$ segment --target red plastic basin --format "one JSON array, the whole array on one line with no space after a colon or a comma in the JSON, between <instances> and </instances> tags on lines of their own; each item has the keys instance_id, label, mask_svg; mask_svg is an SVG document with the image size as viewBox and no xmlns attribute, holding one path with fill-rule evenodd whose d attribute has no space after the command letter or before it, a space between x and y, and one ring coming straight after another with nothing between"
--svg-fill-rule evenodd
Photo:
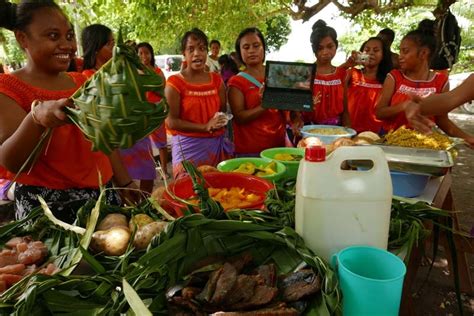
<instances>
[{"instance_id":1,"label":"red plastic basin","mask_svg":"<svg viewBox=\"0 0 474 316\"><path fill-rule=\"evenodd\" d=\"M206 187L223 188L239 187L262 197L244 208L248 209L263 209L264 205L264 202L267 191L273 188L273 184L261 178L254 176L240 173L214 172L210 172L203 175L206 181ZM195 194L192 185L191 178L188 176L177 180L168 186L168 190L179 198L184 199L192 198ZM183 216L182 209L186 207L184 204L176 200L165 191L163 195L165 209L172 210L176 216Z\"/></svg>"}]
</instances>

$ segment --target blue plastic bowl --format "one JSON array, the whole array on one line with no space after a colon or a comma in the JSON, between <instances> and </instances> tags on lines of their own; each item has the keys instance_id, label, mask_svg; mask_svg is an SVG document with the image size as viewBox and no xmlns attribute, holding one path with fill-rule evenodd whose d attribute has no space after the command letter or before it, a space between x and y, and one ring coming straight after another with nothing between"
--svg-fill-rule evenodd
<instances>
[{"instance_id":1,"label":"blue plastic bowl","mask_svg":"<svg viewBox=\"0 0 474 316\"><path fill-rule=\"evenodd\" d=\"M419 196L423 193L430 178L430 175L421 175L405 173L401 172L391 171L391 175L393 191L393 195L410 198Z\"/></svg>"},{"instance_id":2,"label":"blue plastic bowl","mask_svg":"<svg viewBox=\"0 0 474 316\"><path fill-rule=\"evenodd\" d=\"M336 140L340 138L346 137L350 138L357 134L355 130L348 128L340 126L332 125L306 125L300 129L303 138L310 137L316 137L320 139L324 144L330 144ZM334 134L330 135L324 134L310 133L309 130L317 128L320 129L339 129L345 133L338 134Z\"/></svg>"}]
</instances>

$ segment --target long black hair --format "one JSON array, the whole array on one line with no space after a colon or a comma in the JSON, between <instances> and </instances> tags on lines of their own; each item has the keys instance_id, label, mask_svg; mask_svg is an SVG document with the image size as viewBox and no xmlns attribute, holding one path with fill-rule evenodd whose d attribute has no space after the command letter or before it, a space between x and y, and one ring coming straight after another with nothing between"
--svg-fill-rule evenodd
<instances>
[{"instance_id":1,"label":"long black hair","mask_svg":"<svg viewBox=\"0 0 474 316\"><path fill-rule=\"evenodd\" d=\"M312 28L312 32L310 38L310 40L313 52L315 54L317 53L321 40L328 36L333 40L337 48L338 46L337 33L333 27L327 26L326 22L322 20L318 20L313 24Z\"/></svg>"},{"instance_id":2,"label":"long black hair","mask_svg":"<svg viewBox=\"0 0 474 316\"><path fill-rule=\"evenodd\" d=\"M240 61L245 65L245 63L243 60L241 52L240 43L243 37L249 34L256 34L259 38L262 43L263 47L263 62L265 61L266 47L266 43L264 37L262 33L258 28L254 27L249 27L251 28L247 28L240 32L237 39L235 43L235 50Z\"/></svg>"},{"instance_id":3,"label":"long black hair","mask_svg":"<svg viewBox=\"0 0 474 316\"><path fill-rule=\"evenodd\" d=\"M101 24L92 24L83 29L81 36L81 43L84 51L83 58L84 61L83 70L92 69L96 66L96 56L98 52L103 46L107 44L112 33L111 29Z\"/></svg>"},{"instance_id":4,"label":"long black hair","mask_svg":"<svg viewBox=\"0 0 474 316\"><path fill-rule=\"evenodd\" d=\"M150 61L152 66L155 67L155 60L153 47L147 42L141 42L136 46L137 54L139 49L139 48L144 47L148 49L151 55L151 61Z\"/></svg>"},{"instance_id":5,"label":"long black hair","mask_svg":"<svg viewBox=\"0 0 474 316\"><path fill-rule=\"evenodd\" d=\"M381 83L383 83L388 73L393 69L393 65L391 55L391 53L386 42L383 41L382 38L378 37L371 37L361 45L360 51L363 52L367 43L370 41L377 41L381 43L382 49L382 59L378 66L376 76L377 80Z\"/></svg>"},{"instance_id":6,"label":"long black hair","mask_svg":"<svg viewBox=\"0 0 474 316\"><path fill-rule=\"evenodd\" d=\"M184 55L188 38L190 37L203 42L207 50L209 45L208 38L203 31L198 28L194 28L186 32L183 36L181 40L181 51Z\"/></svg>"},{"instance_id":7,"label":"long black hair","mask_svg":"<svg viewBox=\"0 0 474 316\"><path fill-rule=\"evenodd\" d=\"M39 1L34 1L22 0L19 4L15 4L5 1L0 1L0 27L5 28L12 31L16 30L25 31L32 21L35 13L39 10L45 8L51 8L59 10L64 16L64 14L60 8L55 2L51 0Z\"/></svg>"}]
</instances>

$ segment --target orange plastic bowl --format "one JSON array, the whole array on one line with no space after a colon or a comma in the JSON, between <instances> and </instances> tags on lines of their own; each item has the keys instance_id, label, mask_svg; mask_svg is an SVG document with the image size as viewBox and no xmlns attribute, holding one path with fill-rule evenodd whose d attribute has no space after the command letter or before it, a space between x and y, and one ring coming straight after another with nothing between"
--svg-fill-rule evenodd
<instances>
[{"instance_id":1,"label":"orange plastic bowl","mask_svg":"<svg viewBox=\"0 0 474 316\"><path fill-rule=\"evenodd\" d=\"M254 176L241 173L211 172L203 174L206 181L206 187L223 188L239 187L262 197L244 208L248 209L263 209L267 191L273 188L273 184L264 179ZM181 199L188 199L196 195L193 190L191 178L188 176L177 180L168 186L168 190ZM186 207L184 204L174 199L165 191L163 195L164 203L169 211L173 211L178 216L183 216L182 209Z\"/></svg>"}]
</instances>

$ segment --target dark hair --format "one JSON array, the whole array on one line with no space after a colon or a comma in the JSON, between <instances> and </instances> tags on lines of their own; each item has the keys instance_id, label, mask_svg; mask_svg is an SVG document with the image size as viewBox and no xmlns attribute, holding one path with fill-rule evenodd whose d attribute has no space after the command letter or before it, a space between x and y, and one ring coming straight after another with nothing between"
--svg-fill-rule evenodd
<instances>
[{"instance_id":1,"label":"dark hair","mask_svg":"<svg viewBox=\"0 0 474 316\"><path fill-rule=\"evenodd\" d=\"M437 46L437 42L436 38L434 34L434 23L430 23L430 20L427 19L420 22L417 29L411 31L406 34L403 39L408 39L412 41L421 48L426 47L429 51L428 63L431 64L432 59L434 54L432 53L436 52Z\"/></svg>"},{"instance_id":2,"label":"dark hair","mask_svg":"<svg viewBox=\"0 0 474 316\"><path fill-rule=\"evenodd\" d=\"M387 45L391 44L394 40L395 36L395 34L393 30L389 28L385 28L381 30L380 30L378 34L386 36L390 43L387 43Z\"/></svg>"},{"instance_id":3,"label":"dark hair","mask_svg":"<svg viewBox=\"0 0 474 316\"><path fill-rule=\"evenodd\" d=\"M240 47L240 43L242 38L247 35L252 33L257 35L261 41L263 46L264 53L263 57L263 61L265 61L266 51L266 43L264 37L262 33L258 28L254 27L249 27L251 28L247 28L240 32L237 39L235 43L235 50L240 61L245 65L245 63L243 60Z\"/></svg>"},{"instance_id":4,"label":"dark hair","mask_svg":"<svg viewBox=\"0 0 474 316\"><path fill-rule=\"evenodd\" d=\"M221 70L230 70L235 74L237 74L239 71L237 65L234 61L229 55L225 54L222 54L218 59L218 63L222 65Z\"/></svg>"},{"instance_id":5,"label":"dark hair","mask_svg":"<svg viewBox=\"0 0 474 316\"><path fill-rule=\"evenodd\" d=\"M378 66L376 76L377 80L381 83L383 83L388 73L392 70L393 66L392 61L390 49L389 49L387 44L379 37L370 37L368 40L363 43L360 49L360 51L364 51L364 49L366 45L369 41L377 41L381 43L382 47L382 59Z\"/></svg>"},{"instance_id":6,"label":"dark hair","mask_svg":"<svg viewBox=\"0 0 474 316\"><path fill-rule=\"evenodd\" d=\"M183 36L181 40L181 51L183 54L186 48L186 44L189 37L191 37L197 40L199 40L203 42L207 50L208 46L208 38L203 31L198 28L194 28L186 32Z\"/></svg>"},{"instance_id":7,"label":"dark hair","mask_svg":"<svg viewBox=\"0 0 474 316\"><path fill-rule=\"evenodd\" d=\"M214 39L210 41L209 46L212 46L212 44L218 44L219 47L221 47L221 44L218 40Z\"/></svg>"},{"instance_id":8,"label":"dark hair","mask_svg":"<svg viewBox=\"0 0 474 316\"><path fill-rule=\"evenodd\" d=\"M151 55L151 65L154 66L155 66L155 62L154 53L153 47L147 42L140 42L136 47L137 53L139 49L139 48L144 47L148 49Z\"/></svg>"},{"instance_id":9,"label":"dark hair","mask_svg":"<svg viewBox=\"0 0 474 316\"><path fill-rule=\"evenodd\" d=\"M112 32L110 28L101 24L92 24L83 29L81 36L81 41L84 52L83 57L84 61L83 70L92 69L95 67L96 61L96 56L99 50L105 45L106 45Z\"/></svg>"},{"instance_id":10,"label":"dark hair","mask_svg":"<svg viewBox=\"0 0 474 316\"><path fill-rule=\"evenodd\" d=\"M32 21L35 13L37 11L44 8L53 8L58 10L62 12L60 8L53 0L35 1L22 0L19 4L15 4L0 0L0 27L2 27L11 30L16 30L25 31Z\"/></svg>"},{"instance_id":11,"label":"dark hair","mask_svg":"<svg viewBox=\"0 0 474 316\"><path fill-rule=\"evenodd\" d=\"M312 46L312 49L315 54L318 50L321 40L328 36L335 42L336 48L338 47L337 33L333 27L327 26L326 22L322 20L318 20L313 24L312 28L312 32L310 37L310 41Z\"/></svg>"}]
</instances>

